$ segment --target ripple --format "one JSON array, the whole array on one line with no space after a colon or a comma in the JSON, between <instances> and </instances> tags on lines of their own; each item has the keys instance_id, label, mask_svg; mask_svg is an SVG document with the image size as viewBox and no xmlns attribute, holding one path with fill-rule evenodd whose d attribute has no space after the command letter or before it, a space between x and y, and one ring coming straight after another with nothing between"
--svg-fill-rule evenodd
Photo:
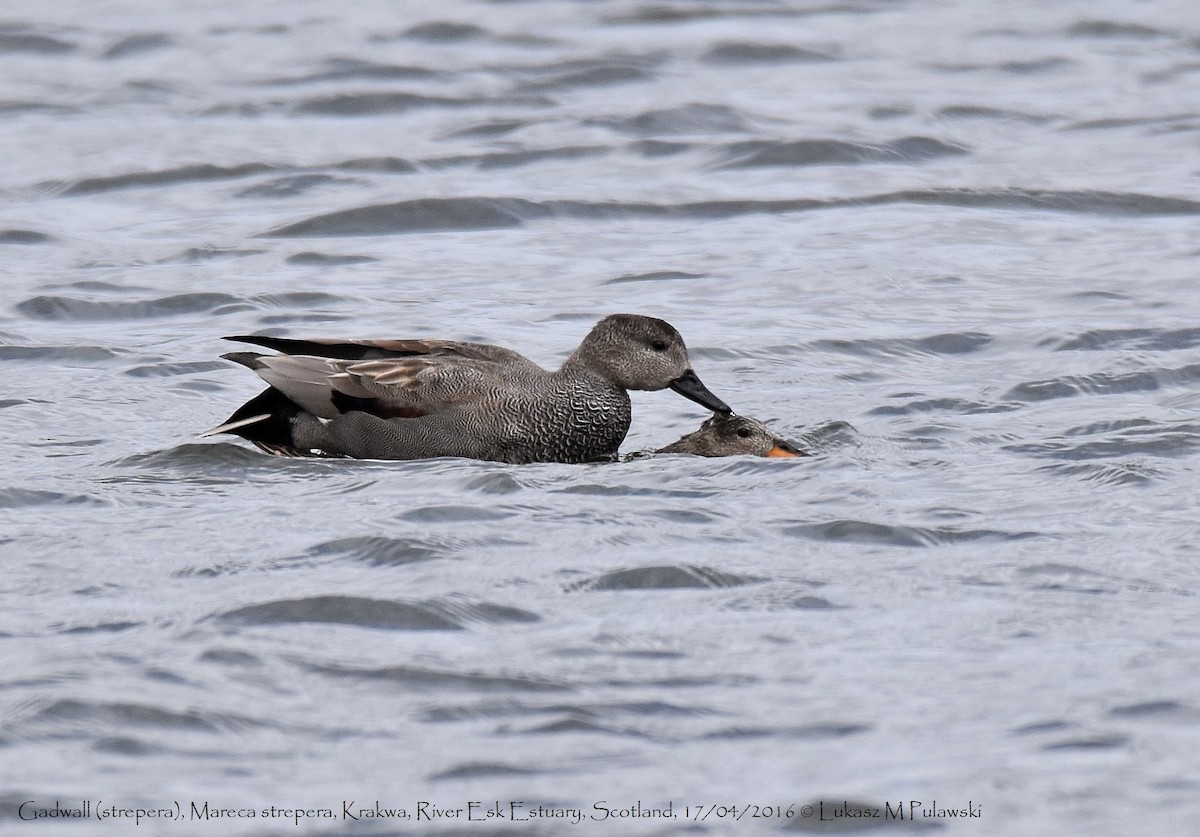
<instances>
[{"instance_id":1,"label":"ripple","mask_svg":"<svg viewBox=\"0 0 1200 837\"><path fill-rule=\"evenodd\" d=\"M573 494L607 497L636 497L640 496L657 497L670 497L696 499L711 497L719 493L718 490L636 488L626 485L609 485L585 483L551 490L556 493ZM728 470L741 462L723 466L722 470ZM705 465L712 464L705 461Z\"/></svg>"},{"instance_id":2,"label":"ripple","mask_svg":"<svg viewBox=\"0 0 1200 837\"><path fill-rule=\"evenodd\" d=\"M1043 467L1039 471L1075 478L1087 482L1103 485L1129 485L1142 486L1150 484L1163 476L1158 472L1144 465L1138 464L1082 463L1084 464L1056 464Z\"/></svg>"},{"instance_id":3,"label":"ripple","mask_svg":"<svg viewBox=\"0 0 1200 837\"><path fill-rule=\"evenodd\" d=\"M871 415L908 415L941 412L963 415L972 415L1005 412L1019 409L1018 405L978 402L955 398L917 399L901 405L886 405L873 408L867 412Z\"/></svg>"},{"instance_id":4,"label":"ripple","mask_svg":"<svg viewBox=\"0 0 1200 837\"><path fill-rule=\"evenodd\" d=\"M607 146L590 146L570 146L541 149L531 149L486 153L439 158L423 161L426 166L433 169L446 168L459 165L470 165L482 170L493 170L528 165L544 161L574 160L605 155L611 151Z\"/></svg>"},{"instance_id":5,"label":"ripple","mask_svg":"<svg viewBox=\"0 0 1200 837\"><path fill-rule=\"evenodd\" d=\"M137 473L104 477L104 483L130 483L139 484L159 482L168 483L188 482L199 485L229 485L259 479L275 484L282 478L302 480L327 476L338 464L345 464L347 460L320 457L284 458L267 455L256 450L229 442L189 442L166 449L135 454L108 463L114 467L135 469ZM207 424L225 416L223 412Z\"/></svg>"},{"instance_id":6,"label":"ripple","mask_svg":"<svg viewBox=\"0 0 1200 837\"><path fill-rule=\"evenodd\" d=\"M506 471L497 471L472 477L465 485L466 489L488 495L506 495L516 493L525 490L525 486L514 476Z\"/></svg>"},{"instance_id":7,"label":"ripple","mask_svg":"<svg viewBox=\"0 0 1200 837\"><path fill-rule=\"evenodd\" d=\"M786 44L776 44L740 41L725 41L713 45L703 56L701 60L709 64L724 65L826 62L837 60L836 56L828 52L798 47Z\"/></svg>"},{"instance_id":8,"label":"ripple","mask_svg":"<svg viewBox=\"0 0 1200 837\"><path fill-rule=\"evenodd\" d=\"M119 621L121 622L98 623L90 625L65 627L59 629L58 633L66 635L100 633L117 633L143 626L143 622Z\"/></svg>"},{"instance_id":9,"label":"ripple","mask_svg":"<svg viewBox=\"0 0 1200 837\"><path fill-rule=\"evenodd\" d=\"M595 591L727 588L762 582L767 579L758 577L737 575L699 566L685 565L661 565L618 570L607 572L596 577L575 583L567 587L567 591Z\"/></svg>"},{"instance_id":10,"label":"ripple","mask_svg":"<svg viewBox=\"0 0 1200 837\"><path fill-rule=\"evenodd\" d=\"M757 19L777 17L798 17L816 14L838 14L859 15L873 13L880 9L876 5L853 3L823 4L782 4L768 3L760 4L739 2L730 4L708 3L687 5L669 4L649 4L605 18L605 22L611 24L677 24L695 21L734 19Z\"/></svg>"},{"instance_id":11,"label":"ripple","mask_svg":"<svg viewBox=\"0 0 1200 837\"><path fill-rule=\"evenodd\" d=\"M703 739L733 739L737 740L778 737L807 740L821 740L842 738L870 731L873 727L864 724L830 722L787 727L752 727L736 726L723 728L704 734Z\"/></svg>"},{"instance_id":12,"label":"ripple","mask_svg":"<svg viewBox=\"0 0 1200 837\"><path fill-rule=\"evenodd\" d=\"M14 307L23 314L38 320L71 321L117 320L151 318L213 311L223 306L238 303L237 297L221 293L186 293L149 300L125 302L104 302L57 295L40 295L19 303Z\"/></svg>"},{"instance_id":13,"label":"ripple","mask_svg":"<svg viewBox=\"0 0 1200 837\"><path fill-rule=\"evenodd\" d=\"M451 557L460 550L461 545L439 542L431 538L394 538L379 536L355 536L326 541L309 548L307 555L313 557L333 557L364 561L370 564L392 566L435 560Z\"/></svg>"},{"instance_id":14,"label":"ripple","mask_svg":"<svg viewBox=\"0 0 1200 837\"><path fill-rule=\"evenodd\" d=\"M693 103L673 108L649 110L630 117L591 120L591 124L598 124L623 133L644 137L651 137L663 135L707 135L734 132L740 133L747 131L747 122L739 111L727 106L698 103Z\"/></svg>"},{"instance_id":15,"label":"ripple","mask_svg":"<svg viewBox=\"0 0 1200 837\"><path fill-rule=\"evenodd\" d=\"M20 26L0 26L0 54L9 53L32 53L44 55L62 55L73 52L78 48L76 44L59 38L39 33Z\"/></svg>"},{"instance_id":16,"label":"ripple","mask_svg":"<svg viewBox=\"0 0 1200 837\"><path fill-rule=\"evenodd\" d=\"M309 173L282 176L248 187L236 193L237 198L258 198L276 200L282 200L301 195L318 187L351 182L348 178L341 178L325 174Z\"/></svg>"},{"instance_id":17,"label":"ripple","mask_svg":"<svg viewBox=\"0 0 1200 837\"><path fill-rule=\"evenodd\" d=\"M1049 56L1044 58L1028 60L1002 62L996 66L1000 71L1014 75L1031 75L1054 72L1072 67L1076 63L1067 58L1056 56Z\"/></svg>"},{"instance_id":18,"label":"ripple","mask_svg":"<svg viewBox=\"0 0 1200 837\"><path fill-rule=\"evenodd\" d=\"M993 338L985 333L975 332L950 332L919 338L836 340L826 339L814 341L810 344L813 348L865 357L885 357L917 355L921 354L950 355L966 354L980 351L992 343Z\"/></svg>"},{"instance_id":19,"label":"ripple","mask_svg":"<svg viewBox=\"0 0 1200 837\"><path fill-rule=\"evenodd\" d=\"M396 630L461 630L470 622L494 624L511 622L524 623L539 621L538 615L520 609L486 603L470 604L446 600L422 602L406 602L347 596L327 595L299 599L281 600L242 607L220 614L221 618L251 625L264 625L306 623L342 624L363 627Z\"/></svg>"},{"instance_id":20,"label":"ripple","mask_svg":"<svg viewBox=\"0 0 1200 837\"><path fill-rule=\"evenodd\" d=\"M1190 384L1200 381L1200 364L1190 364L1185 366L1173 368L1155 368L1125 373L1096 373L1088 375L1073 375L1043 380L1029 381L1016 385L1005 394L1005 398L1027 402L1035 402L1081 395L1105 395L1157 390L1162 388Z\"/></svg>"},{"instance_id":21,"label":"ripple","mask_svg":"<svg viewBox=\"0 0 1200 837\"><path fill-rule=\"evenodd\" d=\"M53 241L53 237L37 231L24 229L2 229L0 233L0 245L29 245L44 244Z\"/></svg>"},{"instance_id":22,"label":"ripple","mask_svg":"<svg viewBox=\"0 0 1200 837\"><path fill-rule=\"evenodd\" d=\"M1114 707L1107 712L1108 716L1113 718L1142 719L1175 718L1194 720L1196 716L1195 711L1174 700L1159 700Z\"/></svg>"},{"instance_id":23,"label":"ripple","mask_svg":"<svg viewBox=\"0 0 1200 837\"><path fill-rule=\"evenodd\" d=\"M373 668L363 668L341 665L304 664L308 670L325 675L368 681L383 681L391 688L403 688L422 691L433 690L447 690L454 694L468 691L489 692L557 692L570 690L567 685L556 681L520 676L506 676L456 672L402 665Z\"/></svg>"},{"instance_id":24,"label":"ripple","mask_svg":"<svg viewBox=\"0 0 1200 837\"><path fill-rule=\"evenodd\" d=\"M532 123L527 120L508 119L489 121L450 131L444 135L446 139L469 138L481 137L486 138L493 138L505 136L528 126Z\"/></svg>"},{"instance_id":25,"label":"ripple","mask_svg":"<svg viewBox=\"0 0 1200 837\"><path fill-rule=\"evenodd\" d=\"M458 98L394 91L365 91L354 93L340 93L310 97L288 105L287 109L296 114L327 116L366 116L402 113L421 108L442 108L469 107L489 104L490 100L479 98Z\"/></svg>"},{"instance_id":26,"label":"ripple","mask_svg":"<svg viewBox=\"0 0 1200 837\"><path fill-rule=\"evenodd\" d=\"M14 307L23 314L35 319L53 321L92 321L146 319L210 312L220 315L249 307L292 308L310 309L318 306L340 304L345 298L321 292L309 291L295 291L283 293L243 297L222 293L188 293L144 300L118 301L102 301L62 295L41 295L22 301Z\"/></svg>"},{"instance_id":27,"label":"ripple","mask_svg":"<svg viewBox=\"0 0 1200 837\"><path fill-rule=\"evenodd\" d=\"M128 756L142 756L167 752L164 748L159 747L129 736L107 736L96 740L91 746L96 752Z\"/></svg>"},{"instance_id":28,"label":"ripple","mask_svg":"<svg viewBox=\"0 0 1200 837\"><path fill-rule=\"evenodd\" d=\"M950 156L958 156L970 153L969 149L964 146L926 137L912 136L881 144L864 144L837 140L821 139L780 142L759 140L735 143L725 147L724 155L733 159L723 164L721 168L735 168L781 166L802 166L885 162L894 163L913 163Z\"/></svg>"},{"instance_id":29,"label":"ripple","mask_svg":"<svg viewBox=\"0 0 1200 837\"><path fill-rule=\"evenodd\" d=\"M1041 749L1045 751L1085 751L1102 750L1122 748L1130 743L1130 736L1119 734L1095 734L1065 739L1060 741L1044 745Z\"/></svg>"},{"instance_id":30,"label":"ripple","mask_svg":"<svg viewBox=\"0 0 1200 837\"><path fill-rule=\"evenodd\" d=\"M286 259L287 264L308 266L329 267L378 262L377 258L368 256L329 254L309 251L294 254Z\"/></svg>"},{"instance_id":31,"label":"ripple","mask_svg":"<svg viewBox=\"0 0 1200 837\"><path fill-rule=\"evenodd\" d=\"M484 230L518 227L525 218L549 214L533 202L519 199L431 198L362 207L323 214L264 233L265 237L353 236L461 230Z\"/></svg>"},{"instance_id":32,"label":"ripple","mask_svg":"<svg viewBox=\"0 0 1200 837\"><path fill-rule=\"evenodd\" d=\"M487 30L477 25L450 21L431 21L408 28L402 35L406 38L436 43L458 43L482 38L488 35Z\"/></svg>"},{"instance_id":33,"label":"ripple","mask_svg":"<svg viewBox=\"0 0 1200 837\"><path fill-rule=\"evenodd\" d=\"M1110 38L1158 38L1171 37L1170 33L1140 24L1121 21L1099 20L1086 20L1074 24L1066 30L1066 34L1071 37Z\"/></svg>"},{"instance_id":34,"label":"ripple","mask_svg":"<svg viewBox=\"0 0 1200 837\"><path fill-rule=\"evenodd\" d=\"M501 762L467 762L442 771L428 775L430 781L444 780L451 779L456 780L535 775L542 771L538 769Z\"/></svg>"},{"instance_id":35,"label":"ripple","mask_svg":"<svg viewBox=\"0 0 1200 837\"><path fill-rule=\"evenodd\" d=\"M1193 111L1162 116L1112 117L1079 121L1064 127L1063 131L1109 130L1133 127L1156 127L1162 129L1173 129L1191 130L1197 116Z\"/></svg>"},{"instance_id":36,"label":"ripple","mask_svg":"<svg viewBox=\"0 0 1200 837\"><path fill-rule=\"evenodd\" d=\"M411 522L422 523L451 523L488 522L506 519L514 516L514 512L491 509L474 506L445 504L447 505L434 505L417 508L400 515L400 519Z\"/></svg>"},{"instance_id":37,"label":"ripple","mask_svg":"<svg viewBox=\"0 0 1200 837\"><path fill-rule=\"evenodd\" d=\"M37 722L49 722L56 725L71 724L81 724L90 728L96 725L184 731L217 732L223 728L247 726L247 720L194 711L174 711L151 705L127 702L104 702L69 699L61 699L53 702L38 711L30 721Z\"/></svg>"},{"instance_id":38,"label":"ripple","mask_svg":"<svg viewBox=\"0 0 1200 837\"><path fill-rule=\"evenodd\" d=\"M17 115L27 113L35 113L65 115L75 114L79 112L79 108L43 102L16 100L0 100L0 114L8 114Z\"/></svg>"},{"instance_id":39,"label":"ripple","mask_svg":"<svg viewBox=\"0 0 1200 837\"><path fill-rule=\"evenodd\" d=\"M406 159L389 156L377 156L379 157L355 158L334 163L330 167L339 170L377 172L392 174L407 174L419 171L419 167L414 163Z\"/></svg>"},{"instance_id":40,"label":"ripple","mask_svg":"<svg viewBox=\"0 0 1200 837\"><path fill-rule=\"evenodd\" d=\"M164 33L134 33L115 42L101 53L100 58L107 60L116 59L169 47L173 45L173 39Z\"/></svg>"},{"instance_id":41,"label":"ripple","mask_svg":"<svg viewBox=\"0 0 1200 837\"><path fill-rule=\"evenodd\" d=\"M1050 720L1023 725L1012 730L1012 734L1021 735L1039 734L1050 732L1062 732L1073 728L1075 725L1070 722L1062 720Z\"/></svg>"},{"instance_id":42,"label":"ripple","mask_svg":"<svg viewBox=\"0 0 1200 837\"><path fill-rule=\"evenodd\" d=\"M820 523L804 524L785 527L782 533L795 537L828 542L871 544L912 547L926 547L984 540L1008 542L1040 536L1035 532L1011 532L987 529L960 529L948 527L920 527L882 524L859 520L844 519Z\"/></svg>"},{"instance_id":43,"label":"ripple","mask_svg":"<svg viewBox=\"0 0 1200 837\"><path fill-rule=\"evenodd\" d=\"M77 506L81 505L98 506L109 505L105 500L84 494L76 494L45 490L14 487L0 489L0 508L5 509L25 508L33 506L56 505Z\"/></svg>"},{"instance_id":44,"label":"ripple","mask_svg":"<svg viewBox=\"0 0 1200 837\"><path fill-rule=\"evenodd\" d=\"M36 362L61 361L84 363L107 361L120 356L117 351L99 346L80 345L72 346L32 346L2 345L0 349L0 361L32 361Z\"/></svg>"},{"instance_id":45,"label":"ripple","mask_svg":"<svg viewBox=\"0 0 1200 837\"><path fill-rule=\"evenodd\" d=\"M1130 328L1126 329L1099 329L1087 331L1073 337L1043 341L1041 345L1050 345L1057 351L1081 351L1119 349L1123 350L1132 349L1155 351L1173 351L1193 348L1200 345L1200 327L1179 329Z\"/></svg>"},{"instance_id":46,"label":"ripple","mask_svg":"<svg viewBox=\"0 0 1200 837\"><path fill-rule=\"evenodd\" d=\"M1047 562L1020 567L1017 571L1017 576L1027 581L1030 588L1040 590L1051 590L1092 595L1101 594L1116 594L1120 589L1104 575L1080 566L1054 562Z\"/></svg>"},{"instance_id":47,"label":"ripple","mask_svg":"<svg viewBox=\"0 0 1200 837\"><path fill-rule=\"evenodd\" d=\"M323 70L303 76L274 79L267 83L274 85L292 85L336 81L361 80L386 81L435 78L442 75L433 70L419 66L387 64L351 58L340 57L328 59Z\"/></svg>"},{"instance_id":48,"label":"ripple","mask_svg":"<svg viewBox=\"0 0 1200 837\"><path fill-rule=\"evenodd\" d=\"M704 274L699 274L680 271L654 271L645 273L629 274L605 281L604 285L646 282L682 281L704 278Z\"/></svg>"},{"instance_id":49,"label":"ripple","mask_svg":"<svg viewBox=\"0 0 1200 837\"><path fill-rule=\"evenodd\" d=\"M1124 429L1103 438L1080 441L1073 437L1052 438L1041 442L1007 446L1006 450L1064 460L1083 460L1137 456L1175 457L1189 455L1200 446L1200 425L1185 422L1173 423L1152 422Z\"/></svg>"},{"instance_id":50,"label":"ripple","mask_svg":"<svg viewBox=\"0 0 1200 837\"><path fill-rule=\"evenodd\" d=\"M517 700L503 700L455 706L432 706L423 711L421 720L432 723L531 717L546 715L568 715L603 719L622 720L631 716L635 718L668 719L700 717L712 714L710 710L698 709L660 701L641 701L606 703L530 703Z\"/></svg>"},{"instance_id":51,"label":"ripple","mask_svg":"<svg viewBox=\"0 0 1200 837\"><path fill-rule=\"evenodd\" d=\"M1037 125L1053 121L1054 117L1033 114L1020 111L973 105L953 105L941 108L937 113L939 117L950 119L988 119Z\"/></svg>"},{"instance_id":52,"label":"ripple","mask_svg":"<svg viewBox=\"0 0 1200 837\"><path fill-rule=\"evenodd\" d=\"M213 648L205 651L197 658L201 661L222 665L250 668L260 668L262 664L262 659L251 653L242 650L229 648Z\"/></svg>"},{"instance_id":53,"label":"ripple","mask_svg":"<svg viewBox=\"0 0 1200 837\"><path fill-rule=\"evenodd\" d=\"M637 56L629 56L587 61L574 61L539 69L548 77L523 83L517 89L529 92L551 92L569 90L581 87L601 87L632 82L652 81L657 75L649 67L660 62Z\"/></svg>"},{"instance_id":54,"label":"ripple","mask_svg":"<svg viewBox=\"0 0 1200 837\"><path fill-rule=\"evenodd\" d=\"M226 247L205 246L189 248L176 255L167 257L159 260L158 264L170 264L174 263L191 264L197 264L215 260L239 258L263 254L266 250Z\"/></svg>"},{"instance_id":55,"label":"ripple","mask_svg":"<svg viewBox=\"0 0 1200 837\"><path fill-rule=\"evenodd\" d=\"M61 186L63 195L70 196L86 195L132 188L141 188L218 180L236 179L274 171L276 167L261 163L248 163L235 166L219 166L211 164L197 164L156 171L136 172L121 175L80 179ZM42 186L53 187L60 184L49 183Z\"/></svg>"},{"instance_id":56,"label":"ripple","mask_svg":"<svg viewBox=\"0 0 1200 837\"><path fill-rule=\"evenodd\" d=\"M1200 214L1200 201L1124 193L1084 192L1040 192L1013 189L1007 190L908 190L861 197L824 200L805 198L769 200L719 200L674 204L606 202L473 197L415 199L395 203L365 206L323 214L260 234L261 237L346 236L384 235L419 232L485 230L516 227L528 221L561 218L588 220L633 219L667 219L691 221L720 220L758 214L779 214L826 209L855 208L895 204L925 204L986 209L1052 211L1125 216Z\"/></svg>"},{"instance_id":57,"label":"ripple","mask_svg":"<svg viewBox=\"0 0 1200 837\"><path fill-rule=\"evenodd\" d=\"M1200 201L1142 194L1091 190L1068 191L1036 190L1012 188L995 190L949 189L905 190L838 202L846 205L925 204L965 208L1050 211L1095 215L1107 215L1133 217L1200 214Z\"/></svg>"}]
</instances>

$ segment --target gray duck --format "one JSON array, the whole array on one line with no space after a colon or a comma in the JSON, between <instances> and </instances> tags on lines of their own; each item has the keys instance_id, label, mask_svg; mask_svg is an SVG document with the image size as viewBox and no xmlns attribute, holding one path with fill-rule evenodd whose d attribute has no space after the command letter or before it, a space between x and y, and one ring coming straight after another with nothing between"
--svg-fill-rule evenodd
<instances>
[{"instance_id":1,"label":"gray duck","mask_svg":"<svg viewBox=\"0 0 1200 837\"><path fill-rule=\"evenodd\" d=\"M245 438L267 452L283 455L321 454L367 459L405 460L449 456L516 463L545 462L576 463L614 459L632 421L628 391L670 389L716 413L731 414L731 409L705 387L693 370L682 338L674 327L660 319L630 314L613 314L599 321L557 371L546 370L514 351L494 345L444 340L372 340L294 339L257 335L225 338L276 350L280 355L236 351L222 356L252 370L270 386L203 436L229 433Z\"/></svg>"},{"instance_id":2,"label":"gray duck","mask_svg":"<svg viewBox=\"0 0 1200 837\"><path fill-rule=\"evenodd\" d=\"M797 445L780 437L764 424L756 419L730 413L717 412L703 423L700 428L666 447L659 449L657 453L683 453L711 457L719 457L739 455L751 455L767 457L800 457L810 455Z\"/></svg>"}]
</instances>

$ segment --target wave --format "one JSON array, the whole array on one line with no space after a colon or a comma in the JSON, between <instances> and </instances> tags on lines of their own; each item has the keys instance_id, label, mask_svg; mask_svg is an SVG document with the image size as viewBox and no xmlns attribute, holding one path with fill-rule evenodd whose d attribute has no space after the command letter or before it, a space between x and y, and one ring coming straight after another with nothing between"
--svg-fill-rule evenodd
<instances>
[{"instance_id":1,"label":"wave","mask_svg":"<svg viewBox=\"0 0 1200 837\"><path fill-rule=\"evenodd\" d=\"M32 53L46 56L71 54L77 50L77 45L73 42L18 26L0 26L0 54L13 53Z\"/></svg>"},{"instance_id":2,"label":"wave","mask_svg":"<svg viewBox=\"0 0 1200 837\"><path fill-rule=\"evenodd\" d=\"M56 505L77 506L81 505L98 506L108 505L107 501L86 494L70 493L39 489L33 489L17 487L0 488L0 509L14 509L35 506Z\"/></svg>"},{"instance_id":3,"label":"wave","mask_svg":"<svg viewBox=\"0 0 1200 837\"><path fill-rule=\"evenodd\" d=\"M812 347L820 350L833 351L864 357L908 356L925 354L936 355L955 355L972 353L984 349L994 340L990 335L979 332L947 332L916 338L909 338L841 340L825 339L813 341Z\"/></svg>"},{"instance_id":4,"label":"wave","mask_svg":"<svg viewBox=\"0 0 1200 837\"><path fill-rule=\"evenodd\" d=\"M1091 395L1104 395L1157 390L1163 388L1190 384L1200 381L1200 363L1171 368L1156 368L1124 373L1095 373L1087 375L1074 375L1024 382L1013 387L1004 395L1006 399L1024 402L1037 402L1086 394Z\"/></svg>"},{"instance_id":5,"label":"wave","mask_svg":"<svg viewBox=\"0 0 1200 837\"><path fill-rule=\"evenodd\" d=\"M461 554L463 543L445 542L428 537L414 538L396 538L380 536L352 536L323 542L308 549L306 557L347 559L366 562L373 565L394 566L449 558Z\"/></svg>"},{"instance_id":6,"label":"wave","mask_svg":"<svg viewBox=\"0 0 1200 837\"><path fill-rule=\"evenodd\" d=\"M697 588L705 589L734 587L764 581L765 579L728 573L704 567L688 565L660 565L610 571L595 577L571 584L567 589L573 591L651 590Z\"/></svg>"},{"instance_id":7,"label":"wave","mask_svg":"<svg viewBox=\"0 0 1200 837\"><path fill-rule=\"evenodd\" d=\"M761 43L741 41L722 41L710 47L701 59L705 63L723 65L829 62L839 60L833 52L810 49L777 43Z\"/></svg>"},{"instance_id":8,"label":"wave","mask_svg":"<svg viewBox=\"0 0 1200 837\"><path fill-rule=\"evenodd\" d=\"M50 321L91 321L147 319L202 313L222 314L257 307L306 309L318 305L338 303L342 298L321 292L298 292L258 295L245 298L223 293L205 292L181 294L142 300L116 301L102 301L62 295L39 295L15 304L15 309L31 319ZM24 347L0 347L0 358L5 349L18 349Z\"/></svg>"},{"instance_id":9,"label":"wave","mask_svg":"<svg viewBox=\"0 0 1200 837\"><path fill-rule=\"evenodd\" d=\"M824 522L787 526L782 530L785 535L807 539L830 542L872 544L911 547L927 547L983 540L1009 542L1041 536L1035 532L1012 532L989 529L961 529L949 527L926 527L884 524L852 519L842 519Z\"/></svg>"},{"instance_id":10,"label":"wave","mask_svg":"<svg viewBox=\"0 0 1200 837\"><path fill-rule=\"evenodd\" d=\"M808 139L785 142L757 140L735 143L725 147L722 152L729 159L720 168L738 168L780 166L803 166L872 163L915 163L950 156L959 156L971 153L967 147L922 136L911 136L880 144L870 144L828 139Z\"/></svg>"},{"instance_id":11,"label":"wave","mask_svg":"<svg viewBox=\"0 0 1200 837\"><path fill-rule=\"evenodd\" d=\"M1048 345L1057 351L1076 351L1116 349L1121 350L1173 351L1193 348L1200 345L1200 326L1180 329L1135 328L1119 329L1096 329L1087 331L1073 337L1044 341L1041 345Z\"/></svg>"},{"instance_id":12,"label":"wave","mask_svg":"<svg viewBox=\"0 0 1200 837\"><path fill-rule=\"evenodd\" d=\"M247 163L234 166L220 166L212 164L193 164L169 169L129 173L121 175L86 178L63 184L50 183L42 184L43 188L59 188L62 195L69 196L87 195L134 187L153 187L195 182L236 179L274 171L276 167L262 163Z\"/></svg>"},{"instance_id":13,"label":"wave","mask_svg":"<svg viewBox=\"0 0 1200 837\"><path fill-rule=\"evenodd\" d=\"M0 245L27 245L44 244L53 241L52 236L37 231L24 229L5 229L0 231Z\"/></svg>"},{"instance_id":14,"label":"wave","mask_svg":"<svg viewBox=\"0 0 1200 837\"><path fill-rule=\"evenodd\" d=\"M1130 424L1101 425L1038 442L1006 446L1006 450L1036 456L1069 461L1152 456L1170 458L1190 455L1200 448L1200 424L1185 421L1177 422L1161 422L1139 420ZM1110 469L1063 471L1069 474L1103 478L1101 481L1137 482L1140 468L1134 468L1127 473L1115 472Z\"/></svg>"},{"instance_id":15,"label":"wave","mask_svg":"<svg viewBox=\"0 0 1200 837\"><path fill-rule=\"evenodd\" d=\"M357 667L340 664L310 664L304 666L310 671L335 677L372 681L384 681L388 686L423 691L434 689L446 690L457 695L463 692L556 692L569 690L569 686L562 682L531 677L465 673L403 665L376 667Z\"/></svg>"},{"instance_id":16,"label":"wave","mask_svg":"<svg viewBox=\"0 0 1200 837\"><path fill-rule=\"evenodd\" d=\"M62 361L78 363L94 363L113 359L119 356L120 352L105 347L88 345L66 346L59 345L43 346L0 345L0 361L58 362Z\"/></svg>"},{"instance_id":17,"label":"wave","mask_svg":"<svg viewBox=\"0 0 1200 837\"><path fill-rule=\"evenodd\" d=\"M527 623L539 621L540 617L531 612L511 607L486 603L473 604L449 600L409 602L336 595L328 595L295 599L279 600L241 607L218 614L222 619L248 625L265 625L307 623L338 624L390 630L461 630L471 623Z\"/></svg>"},{"instance_id":18,"label":"wave","mask_svg":"<svg viewBox=\"0 0 1200 837\"><path fill-rule=\"evenodd\" d=\"M263 237L362 236L441 231L485 230L518 227L526 223L551 218L606 220L617 218L698 221L721 220L758 214L783 214L819 210L869 207L896 204L931 205L999 210L1027 210L1135 217L1158 215L1200 215L1200 201L1129 193L1074 191L932 189L908 190L852 198L749 200L730 199L673 204L481 197L427 198L351 208L315 216L259 234Z\"/></svg>"}]
</instances>

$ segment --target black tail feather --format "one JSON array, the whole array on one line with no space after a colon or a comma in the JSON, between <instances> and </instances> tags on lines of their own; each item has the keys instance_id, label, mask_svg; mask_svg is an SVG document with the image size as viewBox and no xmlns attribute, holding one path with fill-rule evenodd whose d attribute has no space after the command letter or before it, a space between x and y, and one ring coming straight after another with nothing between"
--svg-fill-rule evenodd
<instances>
[{"instance_id":1,"label":"black tail feather","mask_svg":"<svg viewBox=\"0 0 1200 837\"><path fill-rule=\"evenodd\" d=\"M303 410L278 390L272 387L267 389L243 405L226 420L225 424L230 424L261 414L268 414L265 419L233 428L227 431L250 441L276 447L295 448L292 432L292 419Z\"/></svg>"}]
</instances>

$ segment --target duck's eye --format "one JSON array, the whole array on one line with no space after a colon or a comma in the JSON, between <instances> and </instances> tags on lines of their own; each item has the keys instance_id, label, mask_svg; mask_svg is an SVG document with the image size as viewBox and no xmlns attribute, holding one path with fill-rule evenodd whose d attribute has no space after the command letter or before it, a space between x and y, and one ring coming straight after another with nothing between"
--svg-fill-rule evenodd
<instances>
[{"instance_id":1,"label":"duck's eye","mask_svg":"<svg viewBox=\"0 0 1200 837\"><path fill-rule=\"evenodd\" d=\"M739 427L736 432L737 435L742 438L747 438L751 436L751 432L750 428L746 427Z\"/></svg>"},{"instance_id":2,"label":"duck's eye","mask_svg":"<svg viewBox=\"0 0 1200 837\"><path fill-rule=\"evenodd\" d=\"M654 340L651 345L652 350L656 352L664 352L668 348L668 344L664 341L660 340Z\"/></svg>"}]
</instances>

